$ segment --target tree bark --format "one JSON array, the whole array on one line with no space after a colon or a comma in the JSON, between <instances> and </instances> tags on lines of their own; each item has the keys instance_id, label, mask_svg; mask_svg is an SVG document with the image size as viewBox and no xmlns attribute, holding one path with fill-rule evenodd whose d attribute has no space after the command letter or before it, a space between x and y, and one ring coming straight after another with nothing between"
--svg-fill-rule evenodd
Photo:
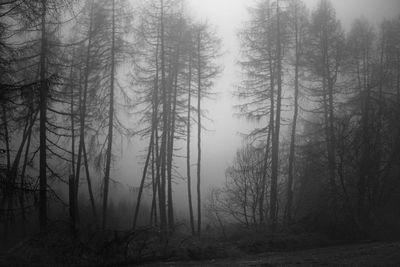
<instances>
[{"instance_id":1,"label":"tree bark","mask_svg":"<svg viewBox=\"0 0 400 267\"><path fill-rule=\"evenodd\" d=\"M167 224L166 201L165 193L166 187L166 159L167 137L168 122L167 93L167 89L165 83L166 82L165 75L165 58L164 35L164 4L163 0L160 0L161 4L161 14L160 19L161 35L160 39L161 43L161 78L162 96L163 114L162 112L163 126L163 130L161 138L160 158L161 164L161 170L160 168L161 176L160 187L159 191L160 219L160 225L163 239L166 239L168 235L167 230Z\"/></svg>"},{"instance_id":2,"label":"tree bark","mask_svg":"<svg viewBox=\"0 0 400 267\"><path fill-rule=\"evenodd\" d=\"M75 180L74 183L75 189L74 191L76 200L73 203L77 206L73 209L77 213L74 217L78 217L79 213L78 206L78 195L80 175L83 148L84 144L86 124L85 119L86 121L86 113L87 95L89 79L90 69L90 63L91 55L90 55L92 44L92 33L94 0L92 0L91 3L90 20L89 24L88 37L88 44L86 54L85 67L86 65L84 81L83 98L80 95L80 135L77 159Z\"/></svg>"},{"instance_id":3,"label":"tree bark","mask_svg":"<svg viewBox=\"0 0 400 267\"><path fill-rule=\"evenodd\" d=\"M111 76L110 93L109 114L108 137L107 155L105 172L104 181L103 204L103 209L102 226L103 230L107 227L107 215L108 193L109 183L112 152L113 131L114 125L113 126L114 118L114 87L115 65L115 0L112 0L112 33L111 56Z\"/></svg>"},{"instance_id":4,"label":"tree bark","mask_svg":"<svg viewBox=\"0 0 400 267\"><path fill-rule=\"evenodd\" d=\"M281 50L280 21L279 0L278 0L276 12L277 12L277 36L276 53L277 65L276 69L277 77L277 100L276 111L275 126L272 145L272 166L271 183L270 206L270 217L272 229L274 230L276 226L277 220L277 214L278 210L277 203L277 183L278 179L279 159L279 134L280 130L281 108L282 80L282 73Z\"/></svg>"},{"instance_id":5,"label":"tree bark","mask_svg":"<svg viewBox=\"0 0 400 267\"><path fill-rule=\"evenodd\" d=\"M189 73L188 94L188 102L187 123L187 155L186 159L187 171L187 182L188 198L189 212L190 220L190 224L192 235L195 235L194 219L193 214L192 196L191 189L191 181L190 154L190 150L191 128L191 123L190 125L191 119L191 88L192 66L192 59L190 55L189 62Z\"/></svg>"},{"instance_id":6,"label":"tree bark","mask_svg":"<svg viewBox=\"0 0 400 267\"><path fill-rule=\"evenodd\" d=\"M199 236L201 233L201 54L200 56L201 50L201 33L199 30L197 38L197 51L198 61L197 59L198 67L198 79L197 84L198 82L197 99L197 122L198 126L197 139L197 148L198 152L197 167L197 202L198 220L197 231Z\"/></svg>"},{"instance_id":7,"label":"tree bark","mask_svg":"<svg viewBox=\"0 0 400 267\"><path fill-rule=\"evenodd\" d=\"M90 198L93 215L96 223L97 226L98 224L98 219L97 210L96 206L93 192L92 188L90 175L88 161L87 152L85 142L83 142L83 152L85 168L86 173L86 177L88 189L89 196Z\"/></svg>"},{"instance_id":8,"label":"tree bark","mask_svg":"<svg viewBox=\"0 0 400 267\"><path fill-rule=\"evenodd\" d=\"M148 167L150 159L151 154L153 149L154 135L154 129L152 126L152 131L149 144L148 151L146 158L141 180L138 194L136 204L133 222L133 230L135 230L139 213L140 206L142 194L143 192L144 184L146 177Z\"/></svg>"},{"instance_id":9,"label":"tree bark","mask_svg":"<svg viewBox=\"0 0 400 267\"><path fill-rule=\"evenodd\" d=\"M299 40L298 17L298 7L296 3L295 6L295 59L295 66L294 89L294 111L292 123L291 139L289 155L289 167L288 171L287 194L287 201L285 211L285 217L286 223L290 223L292 219L293 190L294 170L295 153L296 133L296 129L298 113L298 106L299 84L299 67L300 61Z\"/></svg>"},{"instance_id":10,"label":"tree bark","mask_svg":"<svg viewBox=\"0 0 400 267\"><path fill-rule=\"evenodd\" d=\"M46 0L41 1L42 6L41 23L41 43L40 66L40 134L40 142L39 177L39 223L41 231L45 230L47 226L47 180L46 171L47 165L46 152L47 148L46 139L47 104L48 90L46 68L47 39L46 34L46 24L47 4Z\"/></svg>"}]
</instances>

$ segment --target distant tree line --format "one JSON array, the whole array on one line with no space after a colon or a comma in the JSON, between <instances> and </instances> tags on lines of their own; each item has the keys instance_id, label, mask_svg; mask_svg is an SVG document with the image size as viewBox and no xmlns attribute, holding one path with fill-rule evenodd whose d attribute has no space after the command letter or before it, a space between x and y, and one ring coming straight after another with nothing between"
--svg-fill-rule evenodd
<instances>
[{"instance_id":1,"label":"distant tree line","mask_svg":"<svg viewBox=\"0 0 400 267\"><path fill-rule=\"evenodd\" d=\"M225 186L212 190L208 207L213 217L223 218L227 216L247 226L267 224L273 231L278 226L301 222L311 229L348 230L354 233L370 233L377 229L399 230L400 215L398 205L400 197L400 171L399 144L400 125L398 119L400 111L400 17L384 20L379 27L374 27L365 18L355 19L349 31L345 32L331 3L326 0L321 0L311 14L301 0L273 1L263 0L250 9L250 18L239 33L242 57L240 65L245 77L236 91L241 103L238 108L243 117L265 126L255 129L246 137L246 145L238 151L232 166L227 169Z\"/></svg>"}]
</instances>

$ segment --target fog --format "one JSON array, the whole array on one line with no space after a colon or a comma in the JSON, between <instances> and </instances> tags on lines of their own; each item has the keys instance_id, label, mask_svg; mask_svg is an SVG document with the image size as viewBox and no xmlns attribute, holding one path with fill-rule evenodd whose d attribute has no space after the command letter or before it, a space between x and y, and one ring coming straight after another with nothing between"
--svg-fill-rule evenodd
<instances>
[{"instance_id":1,"label":"fog","mask_svg":"<svg viewBox=\"0 0 400 267\"><path fill-rule=\"evenodd\" d=\"M187 11L194 16L196 20L209 23L215 29L222 41L222 47L223 55L219 60L223 67L223 71L219 76L213 89L216 94L212 99L205 99L205 106L207 115L210 119L205 122L205 127L203 147L203 161L202 166L203 174L202 191L206 194L212 187L221 185L225 180L225 169L230 165L237 150L241 147L244 136L256 127L262 127L262 124L248 121L238 115L238 110L233 107L241 102L233 96L235 89L242 79L240 68L237 63L240 59L240 43L237 35L248 17L248 9L259 1L239 0L187 0ZM347 32L356 18L364 17L376 27L386 18L396 17L400 10L400 1L394 0L336 0L331 2L336 10L338 18L342 23ZM138 187L143 166L143 158L146 141L136 138L132 138L129 143L124 143L114 169L116 179L124 185ZM185 180L179 179L174 186L174 199L183 215L187 209L187 196ZM319 0L305 0L304 2L312 12ZM185 160L178 160L178 166L181 173L186 173ZM195 144L192 143L193 174L195 174Z\"/></svg>"},{"instance_id":2,"label":"fog","mask_svg":"<svg viewBox=\"0 0 400 267\"><path fill-rule=\"evenodd\" d=\"M92 0L88 1L52 0L9 0L0 4L0 265L65 264L80 266L113 266L163 262L185 266L188 261L197 261L213 267L215 259L222 258L219 266L232 265L224 259L263 266L336 264L397 266L400 262L400 122L400 0ZM314 250L331 245L338 245L319 252ZM341 248L351 243L355 246Z\"/></svg>"}]
</instances>

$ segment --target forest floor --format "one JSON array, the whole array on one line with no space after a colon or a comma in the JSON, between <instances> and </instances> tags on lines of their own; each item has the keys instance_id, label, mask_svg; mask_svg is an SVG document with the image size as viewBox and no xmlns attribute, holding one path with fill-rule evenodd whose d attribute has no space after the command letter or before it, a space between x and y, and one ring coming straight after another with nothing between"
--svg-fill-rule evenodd
<instances>
[{"instance_id":1,"label":"forest floor","mask_svg":"<svg viewBox=\"0 0 400 267\"><path fill-rule=\"evenodd\" d=\"M385 242L379 241L369 242L338 240L320 233L311 233L303 231L283 231L272 235L261 228L257 231L231 226L222 239L217 229L206 232L201 238L184 234L177 233L165 243L161 242L156 232L151 229L143 229L135 232L97 231L82 231L80 236L72 236L68 225L54 224L46 233L33 235L25 239L8 249L0 252L0 266L145 266L149 267L162 266L227 266L231 267L242 266L400 266L400 239L391 239L397 241ZM0 246L2 241L0 237Z\"/></svg>"},{"instance_id":2,"label":"forest floor","mask_svg":"<svg viewBox=\"0 0 400 267\"><path fill-rule=\"evenodd\" d=\"M165 262L151 263L143 266L153 267L158 266L227 266L231 267L240 266L400 266L400 242L373 242L371 243L355 244L325 247L302 250L274 252L259 253L255 255L250 255L221 259L202 261L187 261Z\"/></svg>"}]
</instances>

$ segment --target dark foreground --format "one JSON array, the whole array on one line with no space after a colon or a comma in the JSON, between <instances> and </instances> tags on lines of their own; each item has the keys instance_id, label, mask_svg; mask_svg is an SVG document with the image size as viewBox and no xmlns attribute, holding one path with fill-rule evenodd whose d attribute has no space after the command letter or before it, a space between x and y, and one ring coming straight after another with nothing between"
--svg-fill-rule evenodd
<instances>
[{"instance_id":1,"label":"dark foreground","mask_svg":"<svg viewBox=\"0 0 400 267\"><path fill-rule=\"evenodd\" d=\"M168 262L147 264L142 266L231 266L229 267L238 266L400 266L400 242L391 243L383 242L375 242L373 243L356 244L350 245L334 246L322 248L318 248L303 250L298 250L290 252L270 252L236 258L201 261L186 261Z\"/></svg>"},{"instance_id":2,"label":"dark foreground","mask_svg":"<svg viewBox=\"0 0 400 267\"><path fill-rule=\"evenodd\" d=\"M201 238L184 234L177 233L166 242L162 242L154 229L150 228L138 229L132 232L100 231L90 231L86 229L79 235L73 236L64 224L54 224L45 233L33 235L17 243L9 249L0 250L0 266L122 266L227 266L231 267L238 266L400 266L400 241L359 242L350 244L348 242L335 240L323 234L289 231L270 234L264 228L260 231L231 227L225 238L219 237L217 231L210 231Z\"/></svg>"}]
</instances>

